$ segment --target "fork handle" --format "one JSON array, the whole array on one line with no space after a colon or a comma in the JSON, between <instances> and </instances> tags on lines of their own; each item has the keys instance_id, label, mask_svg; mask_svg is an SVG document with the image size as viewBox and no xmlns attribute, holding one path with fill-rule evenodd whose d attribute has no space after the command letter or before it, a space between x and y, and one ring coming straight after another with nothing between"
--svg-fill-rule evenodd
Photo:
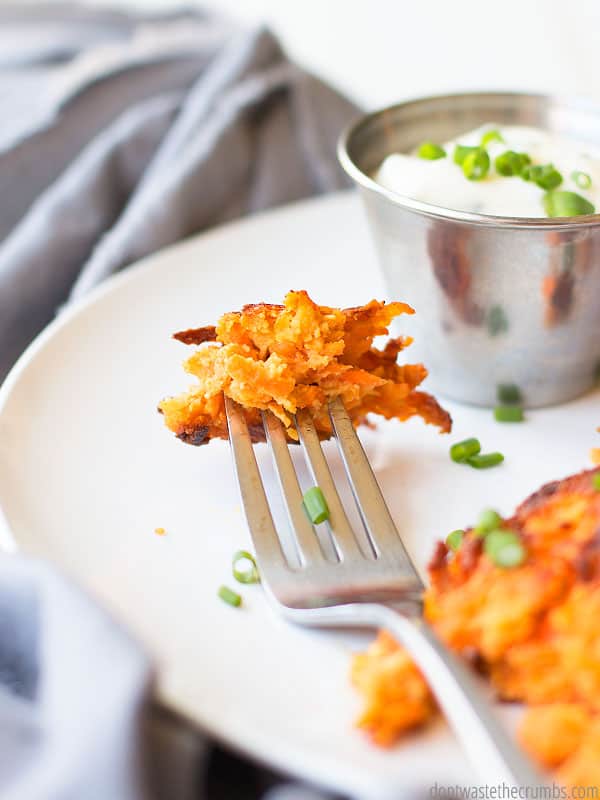
<instances>
[{"instance_id":1,"label":"fork handle","mask_svg":"<svg viewBox=\"0 0 600 800\"><path fill-rule=\"evenodd\" d=\"M489 782L498 784L503 783L516 786L541 786L546 782L511 738L492 712L491 706L470 672L445 646L422 617L409 617L383 606L379 606L376 612L382 626L395 636L411 655L425 677L454 732L479 775Z\"/></svg>"},{"instance_id":2,"label":"fork handle","mask_svg":"<svg viewBox=\"0 0 600 800\"><path fill-rule=\"evenodd\" d=\"M486 783L522 787L543 786L546 782L494 715L490 705L468 669L445 647L422 617L400 612L392 607L378 604L365 603L344 605L310 610L302 621L313 625L336 626L361 626L383 628L390 632L410 654L426 679L450 725L477 773Z\"/></svg>"}]
</instances>

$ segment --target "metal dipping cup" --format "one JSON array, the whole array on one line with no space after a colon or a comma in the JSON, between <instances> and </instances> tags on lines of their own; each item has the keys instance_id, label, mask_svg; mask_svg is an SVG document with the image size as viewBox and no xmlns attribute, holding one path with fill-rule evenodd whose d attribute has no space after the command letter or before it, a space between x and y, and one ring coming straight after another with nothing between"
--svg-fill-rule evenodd
<instances>
[{"instance_id":1,"label":"metal dipping cup","mask_svg":"<svg viewBox=\"0 0 600 800\"><path fill-rule=\"evenodd\" d=\"M425 140L443 142L488 122L539 127L600 149L600 109L587 102L540 95L508 93L470 93L427 98L400 104L362 117L343 134L338 146L339 161L360 190L391 298L406 301L414 307L416 315L402 318L402 331L414 337L410 360L424 362L430 372L429 387L449 398L469 404L494 406L508 394L529 408L560 403L580 395L595 383L600 359L600 214L566 218L514 218L455 211L410 199L380 186L372 177L387 154L409 151Z\"/></svg>"}]
</instances>

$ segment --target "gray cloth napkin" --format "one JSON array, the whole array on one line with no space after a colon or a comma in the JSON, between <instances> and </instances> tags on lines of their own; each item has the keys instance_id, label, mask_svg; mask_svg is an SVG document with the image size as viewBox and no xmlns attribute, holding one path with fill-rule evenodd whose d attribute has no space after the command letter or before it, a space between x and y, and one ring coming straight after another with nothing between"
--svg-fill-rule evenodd
<instances>
[{"instance_id":1,"label":"gray cloth napkin","mask_svg":"<svg viewBox=\"0 0 600 800\"><path fill-rule=\"evenodd\" d=\"M193 233L254 211L343 187L346 182L335 160L335 138L355 112L353 105L288 60L276 40L266 29L245 29L225 19L191 12L136 19L115 13L54 4L47 6L0 6L0 94L4 119L0 142L0 379L31 339L69 300L79 298L109 275L137 259Z\"/></svg>"},{"instance_id":2,"label":"gray cloth napkin","mask_svg":"<svg viewBox=\"0 0 600 800\"><path fill-rule=\"evenodd\" d=\"M289 61L268 30L244 28L227 19L193 10L141 17L81 6L52 3L47 5L0 5L0 99L3 111L0 148L0 380L33 337L67 304L137 259L193 233L254 211L342 187L346 183L335 161L335 140L356 109L346 100ZM198 772L206 761L208 748L202 737L152 704L152 668L141 648L86 596L47 567L13 556L0 559L0 797L10 800L199 800ZM309 796L309 790L296 786L273 789L276 798Z\"/></svg>"},{"instance_id":3,"label":"gray cloth napkin","mask_svg":"<svg viewBox=\"0 0 600 800\"><path fill-rule=\"evenodd\" d=\"M0 559L0 796L5 800L172 800L200 800L195 788L207 747L197 734L181 726L151 703L152 675L150 663L137 643L77 588L43 564L7 555Z\"/></svg>"}]
</instances>

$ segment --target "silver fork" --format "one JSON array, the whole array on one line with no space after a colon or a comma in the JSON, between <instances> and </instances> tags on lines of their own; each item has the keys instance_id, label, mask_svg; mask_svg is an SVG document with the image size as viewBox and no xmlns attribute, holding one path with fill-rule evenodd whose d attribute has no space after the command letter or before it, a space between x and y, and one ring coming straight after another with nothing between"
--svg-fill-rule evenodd
<instances>
[{"instance_id":1,"label":"silver fork","mask_svg":"<svg viewBox=\"0 0 600 800\"><path fill-rule=\"evenodd\" d=\"M243 412L236 403L226 397L226 410L236 475L264 586L271 600L284 615L297 624L321 627L363 627L387 629L410 652L429 684L454 731L480 777L489 783L536 787L544 782L495 717L468 670L443 646L423 618L421 599L424 587L401 540L354 427L340 399L328 406L335 437L367 536L370 552L366 553L349 522L324 455L312 419L305 410L297 413L295 424L314 483L322 489L330 511L328 523L334 556L323 547L302 507L302 494L281 422L270 412L263 413L263 422L300 559L300 566L293 566L286 557L272 517Z\"/></svg>"}]
</instances>

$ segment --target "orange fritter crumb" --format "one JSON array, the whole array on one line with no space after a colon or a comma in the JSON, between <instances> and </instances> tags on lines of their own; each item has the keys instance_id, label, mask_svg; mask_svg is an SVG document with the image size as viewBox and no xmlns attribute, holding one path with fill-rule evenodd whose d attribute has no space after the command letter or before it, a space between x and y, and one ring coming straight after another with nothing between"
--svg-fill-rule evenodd
<instances>
[{"instance_id":1,"label":"orange fritter crumb","mask_svg":"<svg viewBox=\"0 0 600 800\"><path fill-rule=\"evenodd\" d=\"M390 635L382 631L366 653L356 655L353 661L351 675L352 682L366 699L366 706L358 724L370 733L374 742L382 746L392 745L402 732L425 723L435 712L435 703L422 676L405 651L401 649Z\"/></svg>"},{"instance_id":2,"label":"orange fritter crumb","mask_svg":"<svg viewBox=\"0 0 600 800\"><path fill-rule=\"evenodd\" d=\"M519 738L525 749L547 767L556 767L577 751L581 744L591 721L591 715L582 705L571 703L553 703L555 704L538 706L528 709L520 725Z\"/></svg>"},{"instance_id":3,"label":"orange fritter crumb","mask_svg":"<svg viewBox=\"0 0 600 800\"><path fill-rule=\"evenodd\" d=\"M583 737L580 745L562 764L556 774L558 781L567 786L588 787L593 787L597 789L600 787L600 718L595 718Z\"/></svg>"},{"instance_id":4,"label":"orange fritter crumb","mask_svg":"<svg viewBox=\"0 0 600 800\"><path fill-rule=\"evenodd\" d=\"M600 465L600 448L592 448L590 451L590 458L591 462L595 465Z\"/></svg>"},{"instance_id":5,"label":"orange fritter crumb","mask_svg":"<svg viewBox=\"0 0 600 800\"><path fill-rule=\"evenodd\" d=\"M158 527L154 529L155 534L161 536L167 535L166 534L166 530L162 527Z\"/></svg>"},{"instance_id":6,"label":"orange fritter crumb","mask_svg":"<svg viewBox=\"0 0 600 800\"><path fill-rule=\"evenodd\" d=\"M197 383L185 394L162 401L159 406L168 427L184 442L200 446L214 438L228 438L224 401L225 394L244 407L250 432L254 441L264 440L260 411L268 409L284 423L290 440L298 439L291 419L298 409L309 409L321 439L332 435L327 406L329 399L341 397L355 425L364 424L368 413L404 420L417 415L448 433L451 426L451 418L430 395L415 390L428 374L422 365L398 365L397 356L412 340L401 337L389 340L383 350L373 347L374 337L387 334L390 322L401 313L415 313L408 305L398 302L387 304L373 300L364 306L344 310L316 305L304 290L287 293L283 305L255 304L222 316L216 325L175 333L175 337L185 344L203 344L185 363L185 369L197 378Z\"/></svg>"},{"instance_id":7,"label":"orange fritter crumb","mask_svg":"<svg viewBox=\"0 0 600 800\"><path fill-rule=\"evenodd\" d=\"M525 748L545 766L560 767L556 778L566 785L600 785L600 547L600 493L595 489L593 479L600 469L595 469L546 485L523 503L513 517L502 522L502 527L517 532L524 542L528 557L519 567L497 568L483 551L481 538L469 529L455 555L440 541L429 568L431 583L425 595L425 615L442 639L454 650L473 659L489 678L502 699L525 702L529 707L520 732ZM383 648L381 636L366 652L355 658L351 678L367 702L359 724L378 742L389 743L417 721L426 721L431 715L434 703L419 672L411 668L407 654L387 635ZM410 702L401 694L410 674Z\"/></svg>"}]
</instances>

